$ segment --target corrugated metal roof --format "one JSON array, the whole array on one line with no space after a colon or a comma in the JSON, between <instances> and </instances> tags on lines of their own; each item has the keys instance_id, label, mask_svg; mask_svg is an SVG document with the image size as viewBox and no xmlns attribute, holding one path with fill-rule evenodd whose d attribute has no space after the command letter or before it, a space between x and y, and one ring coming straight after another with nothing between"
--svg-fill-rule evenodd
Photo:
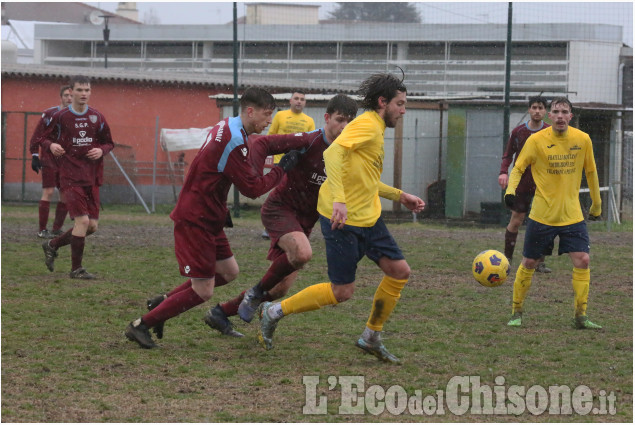
<instances>
[{"instance_id":1,"label":"corrugated metal roof","mask_svg":"<svg viewBox=\"0 0 635 425\"><path fill-rule=\"evenodd\" d=\"M153 70L147 70L143 71L112 68L65 67L57 66L26 64L2 64L1 72L2 76L65 78L80 74L99 80L129 82L140 82L176 85L190 85L210 87L226 91L233 90L233 77L220 77L214 74L196 73ZM290 91L297 87L302 87L307 91L321 93L331 91L326 88L316 84L312 85L305 82L282 81L273 79L265 79L257 77L242 76L239 82L239 87L246 87L252 85L256 85L272 91ZM339 92L348 93L356 91L356 87L352 87L348 90L339 90Z\"/></svg>"}]
</instances>

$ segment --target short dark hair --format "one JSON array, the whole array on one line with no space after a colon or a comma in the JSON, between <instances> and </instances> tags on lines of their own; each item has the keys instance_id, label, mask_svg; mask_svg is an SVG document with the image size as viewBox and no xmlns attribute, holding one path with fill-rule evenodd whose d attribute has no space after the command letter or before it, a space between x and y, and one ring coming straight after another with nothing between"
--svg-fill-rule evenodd
<instances>
[{"instance_id":1,"label":"short dark hair","mask_svg":"<svg viewBox=\"0 0 635 425\"><path fill-rule=\"evenodd\" d=\"M241 111L249 107L255 107L274 110L276 107L275 100L271 94L264 89L256 87L248 87L243 93L240 100Z\"/></svg>"},{"instance_id":2,"label":"short dark hair","mask_svg":"<svg viewBox=\"0 0 635 425\"><path fill-rule=\"evenodd\" d=\"M553 99L549 105L550 110L553 105L562 104L566 104L569 106L570 112L571 112L573 108L572 104L568 98L566 97L557 97Z\"/></svg>"},{"instance_id":3,"label":"short dark hair","mask_svg":"<svg viewBox=\"0 0 635 425\"><path fill-rule=\"evenodd\" d=\"M291 96L292 98L294 93L298 93L304 95L306 95L306 93L304 89L296 89L292 91Z\"/></svg>"},{"instance_id":4,"label":"short dark hair","mask_svg":"<svg viewBox=\"0 0 635 425\"><path fill-rule=\"evenodd\" d=\"M545 110L548 106L548 102L546 98L542 96L533 96L529 98L528 103L528 107L530 107L535 103L540 103L544 106Z\"/></svg>"},{"instance_id":5,"label":"short dark hair","mask_svg":"<svg viewBox=\"0 0 635 425\"><path fill-rule=\"evenodd\" d=\"M69 85L64 85L60 87L60 97L62 97L65 91L71 89L72 91L72 87Z\"/></svg>"},{"instance_id":6,"label":"short dark hair","mask_svg":"<svg viewBox=\"0 0 635 425\"><path fill-rule=\"evenodd\" d=\"M337 112L351 119L352 119L356 116L358 108L357 102L348 96L343 94L339 94L330 99L327 105L326 111L329 115Z\"/></svg>"},{"instance_id":7,"label":"short dark hair","mask_svg":"<svg viewBox=\"0 0 635 425\"><path fill-rule=\"evenodd\" d=\"M71 77L69 81L69 85L71 89L74 89L76 83L77 84L91 84L90 78L86 76L80 75L76 75L72 77Z\"/></svg>"},{"instance_id":8,"label":"short dark hair","mask_svg":"<svg viewBox=\"0 0 635 425\"><path fill-rule=\"evenodd\" d=\"M374 74L360 84L359 93L362 98L361 105L365 110L375 110L379 109L379 105L378 101L380 97L384 97L388 103L396 96L398 91L403 92L408 92L403 82L403 79L399 79L392 74L384 73Z\"/></svg>"}]
</instances>

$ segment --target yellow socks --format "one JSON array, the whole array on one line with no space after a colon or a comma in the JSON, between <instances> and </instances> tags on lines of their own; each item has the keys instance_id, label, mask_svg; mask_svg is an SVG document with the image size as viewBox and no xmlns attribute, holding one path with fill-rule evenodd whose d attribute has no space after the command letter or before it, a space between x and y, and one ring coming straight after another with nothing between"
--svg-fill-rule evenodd
<instances>
[{"instance_id":1,"label":"yellow socks","mask_svg":"<svg viewBox=\"0 0 635 425\"><path fill-rule=\"evenodd\" d=\"M572 282L574 293L574 302L575 316L582 316L586 315L586 312L590 281L590 269L580 269L573 267Z\"/></svg>"},{"instance_id":2,"label":"yellow socks","mask_svg":"<svg viewBox=\"0 0 635 425\"><path fill-rule=\"evenodd\" d=\"M370 329L376 331L382 331L384 323L388 318L399 300L401 291L407 282L407 279L400 280L385 275L377 289L374 296L371 312L366 326Z\"/></svg>"},{"instance_id":3,"label":"yellow socks","mask_svg":"<svg viewBox=\"0 0 635 425\"><path fill-rule=\"evenodd\" d=\"M320 283L308 287L294 295L282 301L281 304L282 311L285 316L291 314L299 313L309 311L316 310L324 306L338 304L331 287L331 283Z\"/></svg>"},{"instance_id":4,"label":"yellow socks","mask_svg":"<svg viewBox=\"0 0 635 425\"><path fill-rule=\"evenodd\" d=\"M521 264L518 268L515 279L513 289L513 303L512 314L517 312L522 313L523 303L525 298L528 291L531 286L532 281L532 277L536 269L527 269Z\"/></svg>"}]
</instances>

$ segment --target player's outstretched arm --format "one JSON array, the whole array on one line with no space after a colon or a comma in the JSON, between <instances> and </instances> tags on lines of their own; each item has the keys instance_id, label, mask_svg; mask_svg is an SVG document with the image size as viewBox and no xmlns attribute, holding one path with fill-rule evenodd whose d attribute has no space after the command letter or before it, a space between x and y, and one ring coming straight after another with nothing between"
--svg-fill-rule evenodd
<instances>
[{"instance_id":1,"label":"player's outstretched arm","mask_svg":"<svg viewBox=\"0 0 635 425\"><path fill-rule=\"evenodd\" d=\"M242 155L241 149L234 149L229 155L225 168L223 172L238 189L244 195L252 199L254 199L266 193L278 184L285 174L284 170L280 167L273 167L270 172L265 175L262 174L262 168L256 170L248 159Z\"/></svg>"},{"instance_id":2,"label":"player's outstretched arm","mask_svg":"<svg viewBox=\"0 0 635 425\"><path fill-rule=\"evenodd\" d=\"M404 192L402 192L399 199L400 203L413 212L418 213L423 210L425 206L425 202L417 196Z\"/></svg>"}]
</instances>

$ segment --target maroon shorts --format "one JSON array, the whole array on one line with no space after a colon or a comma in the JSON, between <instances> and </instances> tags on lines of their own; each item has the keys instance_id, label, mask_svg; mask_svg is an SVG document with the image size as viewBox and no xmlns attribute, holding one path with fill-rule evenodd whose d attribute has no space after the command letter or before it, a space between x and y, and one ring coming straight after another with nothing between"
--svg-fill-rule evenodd
<instances>
[{"instance_id":1,"label":"maroon shorts","mask_svg":"<svg viewBox=\"0 0 635 425\"><path fill-rule=\"evenodd\" d=\"M41 168L42 178L42 188L60 188L59 179L59 174L58 167L44 166Z\"/></svg>"},{"instance_id":2,"label":"maroon shorts","mask_svg":"<svg viewBox=\"0 0 635 425\"><path fill-rule=\"evenodd\" d=\"M284 235L293 232L303 232L308 239L317 220L312 217L300 216L293 210L284 204L276 202L266 201L261 208L261 220L271 240L270 248L268 254L267 259L272 261L285 252L277 245L280 238Z\"/></svg>"},{"instance_id":3,"label":"maroon shorts","mask_svg":"<svg viewBox=\"0 0 635 425\"><path fill-rule=\"evenodd\" d=\"M99 187L97 186L72 186L61 189L64 201L66 203L70 218L72 219L86 215L91 219L98 219L99 217L100 200Z\"/></svg>"},{"instance_id":4,"label":"maroon shorts","mask_svg":"<svg viewBox=\"0 0 635 425\"><path fill-rule=\"evenodd\" d=\"M534 194L533 192L524 192L518 193L517 191L514 203L510 210L520 213L528 213L530 209Z\"/></svg>"},{"instance_id":5,"label":"maroon shorts","mask_svg":"<svg viewBox=\"0 0 635 425\"><path fill-rule=\"evenodd\" d=\"M190 278L201 278L206 279L215 277L215 266L217 260L223 260L233 256L228 240L225 234L222 230L218 234L214 234L209 231L185 221L177 221L174 225L175 254L178 262L181 275Z\"/></svg>"}]
</instances>

